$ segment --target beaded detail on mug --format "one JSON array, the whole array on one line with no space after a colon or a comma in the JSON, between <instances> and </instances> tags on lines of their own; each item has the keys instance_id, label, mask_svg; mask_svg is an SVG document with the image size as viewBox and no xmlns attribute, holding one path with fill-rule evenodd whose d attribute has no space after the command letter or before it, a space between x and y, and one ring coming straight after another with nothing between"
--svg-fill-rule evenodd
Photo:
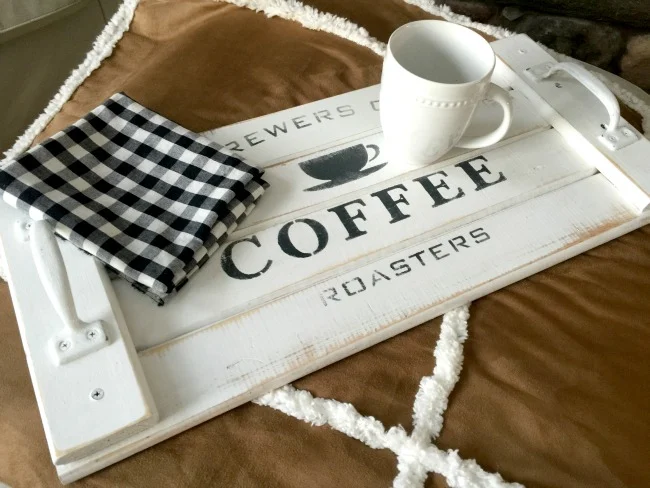
<instances>
[{"instance_id":1,"label":"beaded detail on mug","mask_svg":"<svg viewBox=\"0 0 650 488\"><path fill-rule=\"evenodd\" d=\"M414 99L418 103L425 106L435 108L457 108L474 102L474 100L445 101L440 101L431 99L424 97L419 96Z\"/></svg>"}]
</instances>

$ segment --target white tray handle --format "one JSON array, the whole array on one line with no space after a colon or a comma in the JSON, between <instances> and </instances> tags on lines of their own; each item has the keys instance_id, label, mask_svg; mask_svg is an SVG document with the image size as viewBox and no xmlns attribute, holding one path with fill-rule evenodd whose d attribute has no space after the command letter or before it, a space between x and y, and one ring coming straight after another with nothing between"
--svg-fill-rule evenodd
<instances>
[{"instance_id":1,"label":"white tray handle","mask_svg":"<svg viewBox=\"0 0 650 488\"><path fill-rule=\"evenodd\" d=\"M621 119L619 102L606 85L585 68L576 63L568 62L555 63L551 62L545 62L525 69L524 73L536 83L541 84L555 74L561 71L568 73L581 85L588 89L603 104L609 117L608 125L602 124L604 131L598 138L600 144L611 151L616 151L639 141L639 135ZM554 87L563 88L566 83L556 82Z\"/></svg>"},{"instance_id":2,"label":"white tray handle","mask_svg":"<svg viewBox=\"0 0 650 488\"><path fill-rule=\"evenodd\" d=\"M620 125L620 107L616 98L608 88L589 71L576 63L566 62L561 62L552 65L546 72L538 77L540 80L548 78L559 71L563 71L571 75L593 93L604 105L609 115L610 120L606 127L606 134L613 134Z\"/></svg>"},{"instance_id":3,"label":"white tray handle","mask_svg":"<svg viewBox=\"0 0 650 488\"><path fill-rule=\"evenodd\" d=\"M65 329L70 333L82 330L82 325L77 314L64 261L51 225L45 221L33 221L29 226L29 235L30 245L35 265L46 293L63 324Z\"/></svg>"},{"instance_id":4,"label":"white tray handle","mask_svg":"<svg viewBox=\"0 0 650 488\"><path fill-rule=\"evenodd\" d=\"M79 319L76 309L66 267L52 226L44 220L37 220L28 224L30 245L35 266L42 285L63 326L54 328L52 332L51 348L56 364L64 364L92 353L108 345L108 338L102 322L98 321L87 324Z\"/></svg>"}]
</instances>

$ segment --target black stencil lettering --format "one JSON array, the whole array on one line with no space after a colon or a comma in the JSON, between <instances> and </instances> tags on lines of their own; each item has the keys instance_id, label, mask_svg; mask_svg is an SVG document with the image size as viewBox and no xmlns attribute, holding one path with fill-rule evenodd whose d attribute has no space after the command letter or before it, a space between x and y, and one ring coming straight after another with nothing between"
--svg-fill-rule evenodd
<instances>
[{"instance_id":1,"label":"black stencil lettering","mask_svg":"<svg viewBox=\"0 0 650 488\"><path fill-rule=\"evenodd\" d=\"M320 298L325 306L328 306L327 300L338 301L342 300L338 297L338 292L336 288L332 287L334 288L329 288L321 292ZM329 297L324 295L329 292Z\"/></svg>"},{"instance_id":2,"label":"black stencil lettering","mask_svg":"<svg viewBox=\"0 0 650 488\"><path fill-rule=\"evenodd\" d=\"M446 178L447 174L443 171L439 171L434 173L414 179L413 181L420 183L425 190L433 200L434 202L433 206L434 208L447 203L453 200L463 197L465 194L462 188L458 187L456 195L452 197L448 198L442 195L439 189L443 188L449 190L449 187L445 181L441 178L438 184L434 185L430 178L435 175L439 175Z\"/></svg>"},{"instance_id":3,"label":"black stencil lettering","mask_svg":"<svg viewBox=\"0 0 650 488\"><path fill-rule=\"evenodd\" d=\"M317 221L312 219L299 219L286 223L278 233L278 243L280 247L287 255L299 258L306 258L319 253L325 248L328 242L328 235L327 231L323 225ZM289 229L296 223L303 223L309 226L315 234L318 240L317 248L313 252L309 253L301 251L294 245L289 236Z\"/></svg>"},{"instance_id":4,"label":"black stencil lettering","mask_svg":"<svg viewBox=\"0 0 650 488\"><path fill-rule=\"evenodd\" d=\"M484 179L482 175L484 173L488 175L492 174L488 168L483 163L477 170L471 163L474 161L481 160L487 162L487 159L483 156L479 156L459 163L454 166L460 167L470 178L476 185L475 191L479 191L496 184L506 181L506 178L502 172L498 172L498 178L490 182Z\"/></svg>"},{"instance_id":5,"label":"black stencil lettering","mask_svg":"<svg viewBox=\"0 0 650 488\"><path fill-rule=\"evenodd\" d=\"M349 105L345 105L343 106L337 107L337 109L336 109L339 114L341 118L351 116L355 114L355 112L353 108Z\"/></svg>"},{"instance_id":6,"label":"black stencil lettering","mask_svg":"<svg viewBox=\"0 0 650 488\"><path fill-rule=\"evenodd\" d=\"M273 261L269 259L260 271L251 274L245 273L238 269L233 260L232 257L234 247L239 244L245 242L250 242L260 249L261 245L257 236L253 235L253 236L229 243L226 247L221 257L221 264L222 268L227 275L232 278L242 280L252 279L257 277L268 271Z\"/></svg>"},{"instance_id":7,"label":"black stencil lettering","mask_svg":"<svg viewBox=\"0 0 650 488\"><path fill-rule=\"evenodd\" d=\"M266 140L257 138L257 132L253 132L255 133L248 134L244 136L244 137L251 147L260 144Z\"/></svg>"},{"instance_id":8,"label":"black stencil lettering","mask_svg":"<svg viewBox=\"0 0 650 488\"><path fill-rule=\"evenodd\" d=\"M450 254L446 253L442 253L444 252L440 250L437 248L441 248L444 244L436 244L436 245L429 247L429 250L436 260L440 260L444 258L449 256Z\"/></svg>"},{"instance_id":9,"label":"black stencil lettering","mask_svg":"<svg viewBox=\"0 0 650 488\"><path fill-rule=\"evenodd\" d=\"M299 129L311 126L313 124L305 122L304 120L307 116L300 116L291 119L296 127L298 129Z\"/></svg>"},{"instance_id":10,"label":"black stencil lettering","mask_svg":"<svg viewBox=\"0 0 650 488\"><path fill-rule=\"evenodd\" d=\"M378 198L387 210L391 217L390 224L409 218L411 216L402 212L398 206L398 204L402 203L406 205L410 205L402 193L399 196L396 200L389 192L396 189L400 189L404 191L408 191L402 183L394 186L380 190L371 194L371 196Z\"/></svg>"},{"instance_id":11,"label":"black stencil lettering","mask_svg":"<svg viewBox=\"0 0 650 488\"><path fill-rule=\"evenodd\" d=\"M328 209L328 212L332 212L336 214L348 233L347 241L361 236L367 234L367 231L360 230L354 220L358 219L366 221L366 217L360 209L353 215L351 215L346 207L352 204L358 204L365 207L365 204L360 198Z\"/></svg>"},{"instance_id":12,"label":"black stencil lettering","mask_svg":"<svg viewBox=\"0 0 650 488\"><path fill-rule=\"evenodd\" d=\"M482 228L478 228L473 230L469 233L471 237L475 239L475 243L481 243L490 239L490 237L488 233Z\"/></svg>"},{"instance_id":13,"label":"black stencil lettering","mask_svg":"<svg viewBox=\"0 0 650 488\"><path fill-rule=\"evenodd\" d=\"M470 248L469 247L466 243L467 242L464 236L457 236L455 237L454 237L448 241L449 243L456 252L458 252L458 247Z\"/></svg>"},{"instance_id":14,"label":"black stencil lettering","mask_svg":"<svg viewBox=\"0 0 650 488\"><path fill-rule=\"evenodd\" d=\"M423 266L425 266L425 263L421 256L426 251L419 251L419 252L412 254L414 255L410 255L407 257L411 258L415 257L420 263Z\"/></svg>"},{"instance_id":15,"label":"black stencil lettering","mask_svg":"<svg viewBox=\"0 0 650 488\"><path fill-rule=\"evenodd\" d=\"M343 288L348 295L349 296L351 296L364 291L366 290L366 286L361 279L362 278L356 277L355 278L344 283L342 285ZM350 291L349 287L348 289L348 284L353 283L356 282L359 284L359 288L355 291Z\"/></svg>"},{"instance_id":16,"label":"black stencil lettering","mask_svg":"<svg viewBox=\"0 0 650 488\"><path fill-rule=\"evenodd\" d=\"M278 135L278 131L282 132L286 134L288 130L287 129L286 122L282 122L282 126L276 124L275 123L271 129L265 128L264 129L266 132L275 137L279 136Z\"/></svg>"},{"instance_id":17,"label":"black stencil lettering","mask_svg":"<svg viewBox=\"0 0 650 488\"><path fill-rule=\"evenodd\" d=\"M391 269L395 272L395 276L399 276L410 272L411 268L409 264L407 263L406 263L405 259L401 259L399 260L394 262L390 264Z\"/></svg>"},{"instance_id":18,"label":"black stencil lettering","mask_svg":"<svg viewBox=\"0 0 650 488\"><path fill-rule=\"evenodd\" d=\"M329 110L320 110L322 111L315 112L314 115L315 119L320 123L322 119L333 120L331 114Z\"/></svg>"},{"instance_id":19,"label":"black stencil lettering","mask_svg":"<svg viewBox=\"0 0 650 488\"><path fill-rule=\"evenodd\" d=\"M233 151L237 151L241 152L245 150L241 148L239 143L236 141L232 141L224 145L226 147Z\"/></svg>"},{"instance_id":20,"label":"black stencil lettering","mask_svg":"<svg viewBox=\"0 0 650 488\"><path fill-rule=\"evenodd\" d=\"M389 279L391 278L377 270L374 270L372 277L372 284L373 288L376 284L376 283L382 280L391 280Z\"/></svg>"}]
</instances>

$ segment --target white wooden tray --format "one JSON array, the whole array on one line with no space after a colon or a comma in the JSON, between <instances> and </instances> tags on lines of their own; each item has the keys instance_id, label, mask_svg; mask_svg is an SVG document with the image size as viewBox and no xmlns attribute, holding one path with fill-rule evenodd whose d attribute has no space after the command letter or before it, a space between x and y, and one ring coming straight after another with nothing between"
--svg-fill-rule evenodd
<instances>
[{"instance_id":1,"label":"white wooden tray","mask_svg":"<svg viewBox=\"0 0 650 488\"><path fill-rule=\"evenodd\" d=\"M604 132L611 116L596 96L571 76L558 74L540 82L528 73L555 61L524 35L492 43L499 60L494 81L511 90L515 117L509 135L497 146L482 150L454 150L442 163L409 171L385 158L378 114L378 85L213 131L206 134L263 168L271 186L258 206L231 238L185 288L162 308L121 281L111 282L94 260L66 243L60 243L74 304L66 309L66 272L55 265L57 250L24 215L6 205L0 206L0 231L16 313L52 458L62 482L74 481L286 383L477 298L646 224L650 185L650 142L622 119L614 131ZM483 105L470 130L483 133L500 119L497 106ZM109 340L88 346L97 337L87 331L98 325ZM76 311L83 323L64 346Z\"/></svg>"}]
</instances>

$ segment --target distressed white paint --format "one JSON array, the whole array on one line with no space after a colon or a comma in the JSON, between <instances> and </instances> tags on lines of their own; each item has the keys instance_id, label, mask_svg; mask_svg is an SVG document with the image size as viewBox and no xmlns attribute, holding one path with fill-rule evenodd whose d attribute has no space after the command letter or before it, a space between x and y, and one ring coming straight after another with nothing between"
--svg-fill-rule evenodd
<instances>
[{"instance_id":1,"label":"distressed white paint","mask_svg":"<svg viewBox=\"0 0 650 488\"><path fill-rule=\"evenodd\" d=\"M143 297L125 289L118 302L105 275L92 259L66 244L62 246L81 320L101 320L111 325L109 347L57 369L51 367L41 330L50 330L57 317L36 277L36 268L27 247L8 231L19 213L5 205L0 208L0 232L9 263L12 293L47 436L61 479L71 481L110 464L281 385L414 326L446 311L646 224L648 217L639 214L603 175L591 175L593 169L583 160L602 162L602 151L577 130L566 130L599 109L591 103L572 113L572 124L547 109L549 105L502 63L497 63L496 80L514 87L516 98L522 94L561 131L547 130L538 117L523 116L528 128L503 145L485 153L492 174L509 172L507 181L432 210L426 193L416 193L413 180L419 173L396 173L385 180L376 174L339 188L317 202L291 203L304 193L275 199L274 208L239 230L237 236L270 236L261 251L271 251L279 226L300 216L320 219L330 233L331 248L297 263L280 254L274 255L280 273L226 296L235 285L223 279L217 255L172 302L159 311L180 314L159 337L146 335L165 320L150 322L137 358L122 319L119 303L125 307L128 327L138 336L140 324L154 312ZM294 147L286 138L266 145L278 165L267 167L272 178L298 178L296 157L309 155L325 146L376 138L376 113L368 111L359 132L349 137L328 132L325 139L296 138ZM328 207L358 198L364 200L368 237L348 240ZM402 181L407 189L411 218L388 225L386 210L369 194ZM88 393L103 384L124 389L119 404L100 412L104 423L91 425L96 413L116 397L108 394L99 402L88 404ZM648 172L639 153L616 151L621 162L639 171L628 180L633 187L642 188ZM473 152L428 169L448 171L449 181L462 187L455 162L477 155ZM314 248L315 240L294 227L292 237L300 247ZM523 39L515 37L496 48L515 53ZM241 267L260 257L240 246ZM204 303L188 300L191 289L210 298ZM250 135L241 123L232 138ZM566 89L582 101L581 86ZM154 403L161 417L157 424L148 425L155 420ZM461 235L466 245L457 247ZM60 379L69 386L61 390Z\"/></svg>"},{"instance_id":2,"label":"distressed white paint","mask_svg":"<svg viewBox=\"0 0 650 488\"><path fill-rule=\"evenodd\" d=\"M375 145L380 149L377 158L367 164L365 170L388 163L377 111L366 117L360 117L358 122L374 128L354 136L349 136L342 145L332 143L342 138L341 129L337 124L330 127L331 131L315 130L309 133L320 138L329 135L332 141L327 149L310 148L307 155L296 157L287 154L293 146L281 144L277 147L268 147L286 163L267 166L265 178L271 186L264 195L264 205L258 205L237 230L237 234L248 233L251 228L274 221L287 220L294 215L346 201L346 197L360 190L370 188L392 180L397 181L401 175L414 174L418 168L410 168L391 162L375 173L339 187L318 191L304 191L325 182L312 178L300 169L300 163L321 156L339 148L358 144ZM503 141L489 148L477 150L455 148L434 167L444 165L446 161L454 161L461 157L468 158L513 141L514 139L538 129L547 128L548 124L538 115L527 100L518 92L510 91L513 100L514 120ZM497 104L486 103L479 106L467 132L471 135L484 134L495 129L502 112ZM347 93L347 101L351 107L364 106L367 102L367 89ZM254 120L240 124L245 131L254 131L265 124L263 120ZM288 118L304 111L299 108L285 111ZM251 160L247 148L241 155Z\"/></svg>"},{"instance_id":3,"label":"distressed white paint","mask_svg":"<svg viewBox=\"0 0 650 488\"><path fill-rule=\"evenodd\" d=\"M69 462L91 454L156 423L157 413L112 288L103 268L97 261L62 240L60 246L70 278L71 288L77 307L67 311L68 315L77 315L82 322L92 323L100 320L108 337L108 344L86 356L75 359L66 364L56 365L56 356L52 349L66 327L49 299L45 286L59 288L61 273L55 273L43 284L30 250L30 243L14 231L16 222L26 220L24 214L6 205L2 205L0 215L2 246L6 257L10 288L23 344L52 459L55 464ZM105 393L101 400L93 400L90 393L99 388Z\"/></svg>"},{"instance_id":4,"label":"distressed white paint","mask_svg":"<svg viewBox=\"0 0 650 488\"><path fill-rule=\"evenodd\" d=\"M649 216L639 217L602 175L595 175L435 237L431 236L371 263L224 321L143 352L139 356L160 413L160 422L150 429L84 460L57 467L63 482L72 481L124 458L275 388L399 333L466 302L480 297L646 224ZM491 239L455 254L447 242L458 235L467 235L479 226L488 232ZM324 304L322 299L332 287L342 291L343 283L353 283L358 276L366 283L366 290L348 297L344 291L339 302ZM409 273L395 277L389 264L424 250L427 257L424 267L411 257L413 266ZM426 250L440 243L450 256L438 261ZM372 286L372 275L377 269L391 277Z\"/></svg>"},{"instance_id":5,"label":"distressed white paint","mask_svg":"<svg viewBox=\"0 0 650 488\"><path fill-rule=\"evenodd\" d=\"M356 225L365 235L351 239L336 214L327 210L342 202L338 197L322 209L303 208L301 213L282 214L286 205L291 203L293 194L290 190L271 186L268 191L269 201L261 204L260 208L276 203L281 220L272 219L273 225L241 231L233 239L256 237L261 244L241 243L234 247L233 260L241 271L250 274L260 271L271 261L268 270L261 276L247 280L233 279L224 273L221 257L225 246L220 249L194 278L165 307L159 307L146 296L134 292L127 282L117 281L114 285L137 350L154 346L202 326L209 325L237 313L249 310L271 300L294 292L326 277L336 275L363 262L375 259L378 254L405 247L411 241L489 214L593 173L593 168L575 156L555 130L547 130L484 153L486 161L478 160L471 165L477 168L484 164L492 173L485 176L487 181L495 182L502 173L507 180L479 191L463 169L455 165L467 157L458 157L444 163L420 169L378 184L368 176L371 186L345 196L343 202L362 201L349 206L349 213L363 212L365 220L356 219ZM317 255L298 259L283 252L278 243L279 230L287 223L298 218L311 219L321 224L328 234L328 244ZM395 199L402 195L409 204L400 204L400 208L408 218L392 224L389 212L373 193L400 184L404 187L390 191ZM466 195L433 209L433 200L416 179L444 170L428 179L435 184L446 183L451 189L441 191L448 198L453 198L461 189ZM312 228L299 222L290 228L290 237L299 249L309 253L316 250L319 244ZM296 174L295 179L290 164L281 168L292 176L286 179L295 181L298 193L318 180L305 181ZM372 136L359 142L381 144L380 136Z\"/></svg>"},{"instance_id":6,"label":"distressed white paint","mask_svg":"<svg viewBox=\"0 0 650 488\"><path fill-rule=\"evenodd\" d=\"M628 124L624 126L636 135L639 140L627 146L617 150L608 149L598 140L605 131L601 126L609 123L610 117L607 109L601 100L575 78L567 74L556 74L537 83L525 75L525 70L543 63L555 64L555 60L528 37L523 34L495 42L491 45L497 54L510 69L503 71L504 76L512 86L521 91L539 108L539 113L551 124L580 152L589 158L604 175L618 187L639 212L643 212L650 204L650 171L648 171L648 160L650 152L650 141Z\"/></svg>"},{"instance_id":7,"label":"distressed white paint","mask_svg":"<svg viewBox=\"0 0 650 488\"><path fill-rule=\"evenodd\" d=\"M380 131L378 112L379 85L369 87L238 123L203 133L207 138L226 146L252 163L262 168L267 168L274 165L330 146L336 141L344 142L356 138L365 133Z\"/></svg>"},{"instance_id":8,"label":"distressed white paint","mask_svg":"<svg viewBox=\"0 0 650 488\"><path fill-rule=\"evenodd\" d=\"M410 238L472 215L477 204L492 212L516 201L588 174L590 169L567 151L567 147L556 134L549 132L536 138L534 144L517 140L527 134L543 130L548 126L521 94L513 91L514 120L506 137L499 146L513 144L513 147L482 150L454 149L445 160L432 167L409 170L402 165L389 163L384 154L383 135L377 132L379 125L378 113L372 107L378 96L378 85L212 131L211 137L221 143L238 141L248 161L261 157L258 148L262 147L269 158L286 163L267 166L265 177L270 185L262 201L231 237L229 242L257 234L267 248L277 237L278 229L287 222L302 217L314 218L326 224L332 244L318 258L307 261L289 257L279 252L276 244L271 256L245 245L237 247L236 259L249 273L260 269L269 258L275 261L270 273L253 282L233 280L223 274L220 258L223 247L184 288L177 297L161 308L145 296L135 293L127 282L119 281L114 284L137 350L145 349L292 291L309 284L309 279L322 279L322 272L340 273L342 264L355 265L354 258L368 258L381 249L402 245ZM426 194L420 188L416 201L411 201L411 194L418 192L412 179L449 167L454 179L463 178L462 172L452 166L460 161L488 152L494 154L496 166L488 165L495 171L505 171L509 181L496 192L490 191L447 205L444 212L417 212L412 218L399 225L399 232L386 235L384 240L376 240L376 232L388 231L386 210L371 193L401 183L410 186L408 198L414 208L429 207ZM374 145L380 150L378 158L368 163L367 168L386 165L373 174L338 187L314 192L304 190L324 182L309 176L299 168L302 162L340 148L357 144ZM350 241L344 254L335 249L346 235L337 217L326 209L361 197L371 209L363 209L371 226L369 238ZM299 120L301 125L307 122L305 114L334 113L337 107L346 107L355 113L322 126L314 125L298 130L295 126L277 138L266 138L263 143L247 146L243 134L254 134L254 141L261 140L266 128L280 125L290 127L286 121ZM483 134L493 129L503 117L497 104L484 104L479 107L468 132L472 134ZM327 150L320 149L328 136L332 145L342 140L346 141ZM354 137L346 134L352 127L361 132ZM553 146L549 154L537 149ZM303 156L296 157L295 147L300 147ZM538 175L534 180L527 177L532 173ZM215 300L215 289L220 299Z\"/></svg>"},{"instance_id":9,"label":"distressed white paint","mask_svg":"<svg viewBox=\"0 0 650 488\"><path fill-rule=\"evenodd\" d=\"M225 145L252 163L262 168L270 168L278 164L340 144L380 131L380 124L378 106L380 84L277 112L206 132L201 134L216 142ZM532 125L546 125L545 121L539 116L526 99L516 93L512 93L514 118L510 131L506 135L506 139L524 133ZM498 107L484 103L477 110L467 131L467 135L480 135L497 127L498 115L502 113ZM510 86L500 69L493 77L493 82L504 87Z\"/></svg>"}]
</instances>

